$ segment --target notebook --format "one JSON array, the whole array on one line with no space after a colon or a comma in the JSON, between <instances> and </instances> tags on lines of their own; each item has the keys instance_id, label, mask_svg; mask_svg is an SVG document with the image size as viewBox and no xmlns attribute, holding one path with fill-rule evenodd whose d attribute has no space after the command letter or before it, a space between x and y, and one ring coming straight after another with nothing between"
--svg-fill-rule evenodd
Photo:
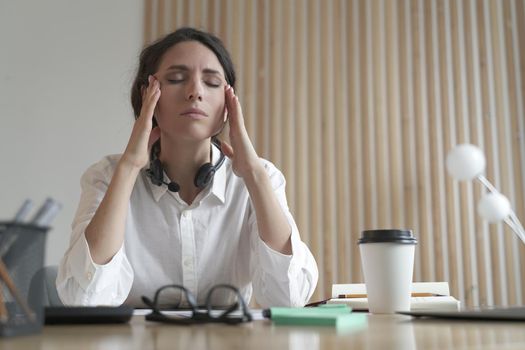
<instances>
[{"instance_id":1,"label":"notebook","mask_svg":"<svg viewBox=\"0 0 525 350\"><path fill-rule=\"evenodd\" d=\"M449 287L447 282L415 282L412 286L412 293L428 293L435 296L415 296L411 298L411 311L424 310L445 310L452 311L460 309L460 301L450 295ZM345 304L349 306L355 311L368 311L368 299L365 297L342 298L338 297L345 294L354 295L366 295L366 284L334 284L332 287L332 298L327 300L327 304Z\"/></svg>"},{"instance_id":2,"label":"notebook","mask_svg":"<svg viewBox=\"0 0 525 350\"><path fill-rule=\"evenodd\" d=\"M90 307L77 307L57 306L45 307L45 324L94 324L125 323L129 321L133 315L134 308L126 305L122 305L117 307L104 306Z\"/></svg>"}]
</instances>

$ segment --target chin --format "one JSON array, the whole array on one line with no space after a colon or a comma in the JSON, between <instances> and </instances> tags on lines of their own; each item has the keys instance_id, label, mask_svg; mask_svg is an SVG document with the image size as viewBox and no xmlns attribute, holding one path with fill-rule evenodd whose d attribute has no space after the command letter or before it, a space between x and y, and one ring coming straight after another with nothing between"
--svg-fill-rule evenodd
<instances>
[{"instance_id":1,"label":"chin","mask_svg":"<svg viewBox=\"0 0 525 350\"><path fill-rule=\"evenodd\" d=\"M202 141L210 138L215 134L208 130L196 130L196 128L185 128L181 130L181 129L167 133L170 137L176 139L180 139L188 141Z\"/></svg>"}]
</instances>

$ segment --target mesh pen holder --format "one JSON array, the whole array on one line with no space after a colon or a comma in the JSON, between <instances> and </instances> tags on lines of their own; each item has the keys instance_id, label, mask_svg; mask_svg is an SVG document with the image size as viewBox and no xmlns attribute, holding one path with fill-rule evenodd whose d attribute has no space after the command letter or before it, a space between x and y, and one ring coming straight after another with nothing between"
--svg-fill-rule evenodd
<instances>
[{"instance_id":1,"label":"mesh pen holder","mask_svg":"<svg viewBox=\"0 0 525 350\"><path fill-rule=\"evenodd\" d=\"M0 305L0 337L6 337L25 334L37 333L42 329L44 317L43 296L44 283L42 274L36 274L43 266L44 262L45 244L48 227L41 227L29 224L9 222L0 222Z\"/></svg>"}]
</instances>

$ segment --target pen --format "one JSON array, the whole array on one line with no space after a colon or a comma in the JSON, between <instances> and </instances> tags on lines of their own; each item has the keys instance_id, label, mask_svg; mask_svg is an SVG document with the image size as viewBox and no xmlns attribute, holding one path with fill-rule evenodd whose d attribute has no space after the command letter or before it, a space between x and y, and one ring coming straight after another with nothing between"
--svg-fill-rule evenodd
<instances>
[{"instance_id":1,"label":"pen","mask_svg":"<svg viewBox=\"0 0 525 350\"><path fill-rule=\"evenodd\" d=\"M33 205L33 203L30 199L26 199L18 210L14 217L12 221L15 223L22 223L27 215L31 209ZM3 234L7 238L3 238L0 244L0 258L4 256L14 243L18 237L14 234Z\"/></svg>"},{"instance_id":2,"label":"pen","mask_svg":"<svg viewBox=\"0 0 525 350\"><path fill-rule=\"evenodd\" d=\"M329 300L331 300L331 298L327 298L329 299L325 299L318 301L312 302L305 305L305 307L316 307L322 305L326 305Z\"/></svg>"},{"instance_id":3,"label":"pen","mask_svg":"<svg viewBox=\"0 0 525 350\"><path fill-rule=\"evenodd\" d=\"M31 209L33 205L33 203L30 199L26 199L21 206L15 215L13 222L22 222L25 218Z\"/></svg>"},{"instance_id":4,"label":"pen","mask_svg":"<svg viewBox=\"0 0 525 350\"><path fill-rule=\"evenodd\" d=\"M367 298L367 294L340 294L339 293L338 298L342 299L361 298ZM444 295L432 293L424 292L421 292L417 293L411 293L411 297L429 297L444 296Z\"/></svg>"},{"instance_id":5,"label":"pen","mask_svg":"<svg viewBox=\"0 0 525 350\"><path fill-rule=\"evenodd\" d=\"M47 198L44 203L40 208L32 219L31 223L38 226L45 226L49 225L61 209L62 205L57 201L51 198Z\"/></svg>"}]
</instances>

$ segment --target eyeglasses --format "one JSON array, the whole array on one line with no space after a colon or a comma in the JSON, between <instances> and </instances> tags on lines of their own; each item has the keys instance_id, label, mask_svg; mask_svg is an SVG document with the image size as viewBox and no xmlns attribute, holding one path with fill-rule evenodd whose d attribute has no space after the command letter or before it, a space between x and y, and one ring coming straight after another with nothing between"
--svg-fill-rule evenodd
<instances>
[{"instance_id":1,"label":"eyeglasses","mask_svg":"<svg viewBox=\"0 0 525 350\"><path fill-rule=\"evenodd\" d=\"M212 286L207 295L205 305L205 310L199 308L194 295L182 285L167 285L160 288L156 291L153 301L142 295L143 302L152 309L151 313L145 316L145 320L160 322L178 324L218 323L235 324L252 321L252 316L239 290L234 286L223 284ZM190 307L191 316L185 316L168 312L160 306L161 301L170 299L179 292L183 293ZM227 299L232 301L219 310L214 309L212 300L219 296L227 296Z\"/></svg>"}]
</instances>

